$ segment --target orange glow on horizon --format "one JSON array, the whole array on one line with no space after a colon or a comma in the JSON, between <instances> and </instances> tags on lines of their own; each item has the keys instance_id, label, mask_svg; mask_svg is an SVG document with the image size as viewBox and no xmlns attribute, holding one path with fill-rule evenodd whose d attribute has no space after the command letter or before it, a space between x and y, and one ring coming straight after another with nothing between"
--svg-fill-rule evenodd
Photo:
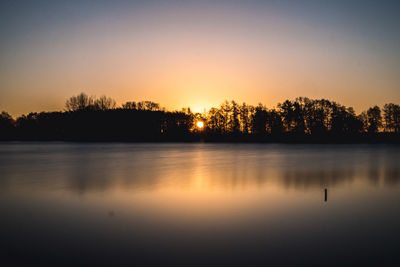
<instances>
[{"instance_id":1,"label":"orange glow on horizon","mask_svg":"<svg viewBox=\"0 0 400 267\"><path fill-rule=\"evenodd\" d=\"M269 9L250 9L252 16L244 9L231 5L191 4L183 5L148 6L143 9L120 10L105 20L103 14L99 14L74 26L66 24L57 31L46 27L31 33L35 38L30 41L12 43L12 35L5 38L9 43L2 50L4 66L0 70L0 111L4 110L15 116L34 112L63 110L65 101L68 97L84 92L90 95L106 95L116 100L118 106L128 101L151 100L170 110L179 110L189 106L193 112L201 113L219 105L225 100L256 105L260 102L270 108L285 100L303 96L315 99L325 98L353 108L359 113L371 106L400 101L398 90L399 78L397 74L398 64L393 55L378 46L371 45L362 36L345 31L338 37L337 32L318 23L311 27L295 16L285 16ZM14 31L23 37L23 32Z\"/></svg>"}]
</instances>

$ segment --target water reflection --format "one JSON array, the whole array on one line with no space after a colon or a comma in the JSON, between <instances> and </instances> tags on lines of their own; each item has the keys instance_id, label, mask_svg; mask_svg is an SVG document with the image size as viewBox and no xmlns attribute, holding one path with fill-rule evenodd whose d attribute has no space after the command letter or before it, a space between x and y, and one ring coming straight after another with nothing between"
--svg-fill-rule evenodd
<instances>
[{"instance_id":1,"label":"water reflection","mask_svg":"<svg viewBox=\"0 0 400 267\"><path fill-rule=\"evenodd\" d=\"M285 188L303 189L329 187L353 183L355 179L368 181L373 185L396 185L400 182L399 150L384 146L358 146L356 150L351 146L286 146L266 145L262 146L248 145L206 145L202 144L184 145L175 144L159 145L136 144L120 145L111 145L57 144L50 146L33 144L28 146L22 145L16 149L13 145L1 145L0 150L0 170L2 174L0 181L1 189L4 190L10 186L33 188L37 190L50 188L66 190L73 193L82 194L93 191L106 191L117 187L132 191L139 190L152 190L169 186L185 189L197 187L222 190L241 190L251 187L262 187L272 183Z\"/></svg>"},{"instance_id":2,"label":"water reflection","mask_svg":"<svg viewBox=\"0 0 400 267\"><path fill-rule=\"evenodd\" d=\"M178 265L183 266L203 265L237 266L319 266L323 261L325 266L374 266L399 265L398 245L400 217L398 211L400 200L400 148L383 145L267 145L199 144L78 144L6 143L0 145L0 235L4 242L0 242L0 266L97 266L101 265L138 266Z\"/></svg>"}]
</instances>

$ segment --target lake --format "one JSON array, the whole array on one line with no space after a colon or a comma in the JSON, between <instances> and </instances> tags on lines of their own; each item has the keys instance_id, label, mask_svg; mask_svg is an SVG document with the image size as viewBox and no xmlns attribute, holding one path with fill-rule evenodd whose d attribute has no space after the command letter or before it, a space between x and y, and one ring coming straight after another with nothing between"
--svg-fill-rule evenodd
<instances>
[{"instance_id":1,"label":"lake","mask_svg":"<svg viewBox=\"0 0 400 267\"><path fill-rule=\"evenodd\" d=\"M400 266L400 147L393 145L295 145L273 144L185 144L31 143L0 143L0 266L233 266Z\"/></svg>"}]
</instances>

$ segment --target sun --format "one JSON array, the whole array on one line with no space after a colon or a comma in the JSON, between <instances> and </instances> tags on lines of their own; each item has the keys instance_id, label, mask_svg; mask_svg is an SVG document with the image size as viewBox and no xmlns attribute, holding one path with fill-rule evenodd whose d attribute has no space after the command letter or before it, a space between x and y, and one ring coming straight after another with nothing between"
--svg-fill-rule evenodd
<instances>
[{"instance_id":1,"label":"sun","mask_svg":"<svg viewBox=\"0 0 400 267\"><path fill-rule=\"evenodd\" d=\"M198 121L196 124L199 129L202 129L204 126L204 122L202 121Z\"/></svg>"}]
</instances>

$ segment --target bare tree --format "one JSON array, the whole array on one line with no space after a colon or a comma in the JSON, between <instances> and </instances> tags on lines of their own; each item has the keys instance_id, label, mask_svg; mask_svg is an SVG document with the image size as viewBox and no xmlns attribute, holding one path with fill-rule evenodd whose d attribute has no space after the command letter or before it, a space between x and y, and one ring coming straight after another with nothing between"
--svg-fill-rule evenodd
<instances>
[{"instance_id":1,"label":"bare tree","mask_svg":"<svg viewBox=\"0 0 400 267\"><path fill-rule=\"evenodd\" d=\"M122 103L122 108L125 109L131 110L135 110L137 109L137 105L135 101L129 101L127 102L123 104Z\"/></svg>"},{"instance_id":2,"label":"bare tree","mask_svg":"<svg viewBox=\"0 0 400 267\"><path fill-rule=\"evenodd\" d=\"M114 109L116 105L116 104L115 100L109 97L107 97L104 95L94 101L94 106L96 110L105 110Z\"/></svg>"},{"instance_id":3,"label":"bare tree","mask_svg":"<svg viewBox=\"0 0 400 267\"><path fill-rule=\"evenodd\" d=\"M66 100L65 106L68 111L76 111L88 109L89 107L93 107L94 102L93 98L84 93L80 93L79 95L70 97L67 101Z\"/></svg>"}]
</instances>

